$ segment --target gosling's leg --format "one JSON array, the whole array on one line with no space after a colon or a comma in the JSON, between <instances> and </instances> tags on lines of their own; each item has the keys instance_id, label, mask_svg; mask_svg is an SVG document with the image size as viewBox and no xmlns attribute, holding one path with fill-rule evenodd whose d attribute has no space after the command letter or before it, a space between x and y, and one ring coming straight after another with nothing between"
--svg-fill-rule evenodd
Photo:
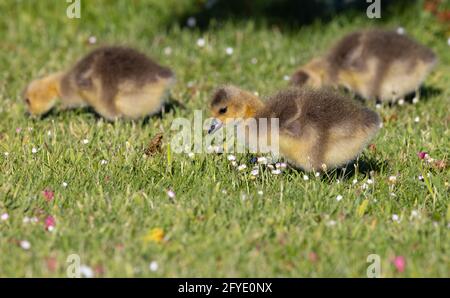
<instances>
[{"instance_id":1,"label":"gosling's leg","mask_svg":"<svg viewBox=\"0 0 450 298\"><path fill-rule=\"evenodd\" d=\"M375 106L378 110L379 109L382 107L382 100L377 96L375 99Z\"/></svg>"},{"instance_id":2,"label":"gosling's leg","mask_svg":"<svg viewBox=\"0 0 450 298\"><path fill-rule=\"evenodd\" d=\"M415 89L415 95L412 101L414 105L415 104L418 103L420 99L420 87L419 87Z\"/></svg>"}]
</instances>

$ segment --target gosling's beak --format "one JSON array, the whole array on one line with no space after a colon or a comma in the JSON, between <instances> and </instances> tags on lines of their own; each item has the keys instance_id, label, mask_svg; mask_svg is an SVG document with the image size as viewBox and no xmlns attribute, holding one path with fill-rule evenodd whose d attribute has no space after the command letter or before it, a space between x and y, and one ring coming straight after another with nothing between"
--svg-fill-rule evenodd
<instances>
[{"instance_id":1,"label":"gosling's beak","mask_svg":"<svg viewBox=\"0 0 450 298\"><path fill-rule=\"evenodd\" d=\"M214 133L222 127L223 123L223 122L217 119L213 119L210 127L208 131L208 134L212 134Z\"/></svg>"}]
</instances>

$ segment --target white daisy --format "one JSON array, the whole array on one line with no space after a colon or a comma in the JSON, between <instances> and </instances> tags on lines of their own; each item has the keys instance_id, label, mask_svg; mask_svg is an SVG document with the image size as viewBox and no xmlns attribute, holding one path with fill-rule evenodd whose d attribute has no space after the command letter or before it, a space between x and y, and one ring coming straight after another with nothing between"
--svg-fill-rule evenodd
<instances>
[{"instance_id":1,"label":"white daisy","mask_svg":"<svg viewBox=\"0 0 450 298\"><path fill-rule=\"evenodd\" d=\"M80 270L81 276L85 277L86 278L92 278L94 277L94 273L92 269L88 266L83 264L83 265L80 266Z\"/></svg>"},{"instance_id":2,"label":"white daisy","mask_svg":"<svg viewBox=\"0 0 450 298\"><path fill-rule=\"evenodd\" d=\"M170 198L175 198L175 192L173 190L169 190L168 189L167 194L169 197Z\"/></svg>"},{"instance_id":3,"label":"white daisy","mask_svg":"<svg viewBox=\"0 0 450 298\"><path fill-rule=\"evenodd\" d=\"M165 47L164 50L164 54L168 56L172 54L172 48L170 47Z\"/></svg>"},{"instance_id":4,"label":"white daisy","mask_svg":"<svg viewBox=\"0 0 450 298\"><path fill-rule=\"evenodd\" d=\"M25 250L27 250L31 248L31 246L30 242L26 240L22 240L21 242L20 240L20 246Z\"/></svg>"},{"instance_id":5,"label":"white daisy","mask_svg":"<svg viewBox=\"0 0 450 298\"><path fill-rule=\"evenodd\" d=\"M192 28L193 27L196 25L196 18L194 17L189 17L187 20L187 25Z\"/></svg>"},{"instance_id":6,"label":"white daisy","mask_svg":"<svg viewBox=\"0 0 450 298\"><path fill-rule=\"evenodd\" d=\"M94 36L90 36L88 39L88 43L92 45L92 44L96 44L97 42L97 38Z\"/></svg>"},{"instance_id":7,"label":"white daisy","mask_svg":"<svg viewBox=\"0 0 450 298\"><path fill-rule=\"evenodd\" d=\"M235 161L236 160L236 156L232 155L228 155L227 158L229 161Z\"/></svg>"},{"instance_id":8,"label":"white daisy","mask_svg":"<svg viewBox=\"0 0 450 298\"><path fill-rule=\"evenodd\" d=\"M205 39L203 38L199 38L197 41L197 46L202 47L204 47L206 43Z\"/></svg>"},{"instance_id":9,"label":"white daisy","mask_svg":"<svg viewBox=\"0 0 450 298\"><path fill-rule=\"evenodd\" d=\"M334 220L330 220L325 224L330 227L333 226L334 226L338 223Z\"/></svg>"},{"instance_id":10,"label":"white daisy","mask_svg":"<svg viewBox=\"0 0 450 298\"><path fill-rule=\"evenodd\" d=\"M406 31L405 30L403 27L398 27L396 31L398 33L396 34L404 35Z\"/></svg>"},{"instance_id":11,"label":"white daisy","mask_svg":"<svg viewBox=\"0 0 450 298\"><path fill-rule=\"evenodd\" d=\"M393 214L392 216L392 220L395 222L400 222L400 219L398 215L397 214Z\"/></svg>"},{"instance_id":12,"label":"white daisy","mask_svg":"<svg viewBox=\"0 0 450 298\"><path fill-rule=\"evenodd\" d=\"M232 55L234 51L235 50L231 47L227 47L226 50L225 49L227 55Z\"/></svg>"},{"instance_id":13,"label":"white daisy","mask_svg":"<svg viewBox=\"0 0 450 298\"><path fill-rule=\"evenodd\" d=\"M240 165L239 165L237 169L240 171L241 171L247 168L246 164L242 164Z\"/></svg>"},{"instance_id":14,"label":"white daisy","mask_svg":"<svg viewBox=\"0 0 450 298\"><path fill-rule=\"evenodd\" d=\"M265 157L258 157L257 160L258 163L263 164L267 164L267 158Z\"/></svg>"},{"instance_id":15,"label":"white daisy","mask_svg":"<svg viewBox=\"0 0 450 298\"><path fill-rule=\"evenodd\" d=\"M156 261L152 261L149 263L149 267L150 271L155 272L158 270L159 266L157 262Z\"/></svg>"}]
</instances>

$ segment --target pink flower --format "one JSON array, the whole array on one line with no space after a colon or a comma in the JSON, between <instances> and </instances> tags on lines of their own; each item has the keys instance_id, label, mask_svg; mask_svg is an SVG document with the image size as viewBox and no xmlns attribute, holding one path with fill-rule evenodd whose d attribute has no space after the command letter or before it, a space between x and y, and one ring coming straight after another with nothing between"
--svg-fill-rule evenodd
<instances>
[{"instance_id":1,"label":"pink flower","mask_svg":"<svg viewBox=\"0 0 450 298\"><path fill-rule=\"evenodd\" d=\"M426 152L422 151L417 154L419 158L423 160L423 158L424 160L427 154Z\"/></svg>"},{"instance_id":2,"label":"pink flower","mask_svg":"<svg viewBox=\"0 0 450 298\"><path fill-rule=\"evenodd\" d=\"M406 261L404 257L402 256L396 256L392 261L398 272L400 273L404 272L406 265Z\"/></svg>"},{"instance_id":3,"label":"pink flower","mask_svg":"<svg viewBox=\"0 0 450 298\"><path fill-rule=\"evenodd\" d=\"M56 221L54 217L52 216L48 216L45 220L45 226L46 230L51 231L53 230L56 225Z\"/></svg>"},{"instance_id":4,"label":"pink flower","mask_svg":"<svg viewBox=\"0 0 450 298\"><path fill-rule=\"evenodd\" d=\"M308 254L308 258L310 262L314 263L318 261L318 256L315 252L311 252Z\"/></svg>"},{"instance_id":5,"label":"pink flower","mask_svg":"<svg viewBox=\"0 0 450 298\"><path fill-rule=\"evenodd\" d=\"M58 266L58 263L56 258L54 257L48 257L46 258L45 259L46 265L48 270L53 273L54 272L55 272Z\"/></svg>"},{"instance_id":6,"label":"pink flower","mask_svg":"<svg viewBox=\"0 0 450 298\"><path fill-rule=\"evenodd\" d=\"M46 190L42 191L42 194L47 202L49 202L53 200L54 198L54 192L48 189L44 189Z\"/></svg>"}]
</instances>

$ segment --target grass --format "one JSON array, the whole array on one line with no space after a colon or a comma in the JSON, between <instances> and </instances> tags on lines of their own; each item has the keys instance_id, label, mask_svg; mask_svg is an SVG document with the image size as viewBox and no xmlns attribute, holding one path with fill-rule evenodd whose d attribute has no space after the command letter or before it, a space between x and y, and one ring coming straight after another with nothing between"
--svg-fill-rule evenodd
<instances>
[{"instance_id":1,"label":"grass","mask_svg":"<svg viewBox=\"0 0 450 298\"><path fill-rule=\"evenodd\" d=\"M328 21L316 21L306 26L277 26L264 20L224 18L206 28L187 28L178 22L187 13L194 13L198 6L197 1L154 1L94 1L83 1L81 19L67 19L65 1L4 1L0 3L0 37L0 214L9 214L8 220L0 220L0 277L66 277L67 257L74 253L80 256L81 262L93 270L95 276L125 277L366 277L367 255L378 254L381 259L381 272L384 277L449 277L450 228L449 171L432 169L417 157L417 152L426 150L434 159L449 160L449 139L450 53L445 28L416 3L407 9L383 11L386 17L380 21L368 20L363 11L339 15ZM374 141L377 150L365 150L356 164L357 170L345 175L337 171L304 180L305 172L289 169L277 177L264 167L258 179L250 179L249 171L237 172L224 155L198 154L192 159L185 155L172 154L168 161L167 144L174 132L169 129L175 117L192 118L194 109L206 110L210 94L217 85L230 82L266 96L287 85L284 76L292 73L296 67L321 52L339 36L356 29L375 25L387 27L403 26L410 35L433 48L439 56L440 64L426 81L424 98L418 103L379 109L385 125ZM99 44L124 44L136 47L174 69L179 79L171 96L184 105L147 121L121 121L109 123L84 110L54 112L39 121L26 117L20 93L30 79L67 67L93 47L86 42L89 36L96 36ZM152 158L143 158L143 152L150 138L161 130L164 134L163 153ZM144 241L144 237L154 228L163 229L163 241ZM391 260L397 256L403 256L407 262L404 272L398 272ZM56 229L51 232L45 230L43 220L50 215L56 219ZM54 190L54 200L48 203L42 194L43 189ZM197 46L196 40L202 36L207 41L204 48ZM239 162L248 164L249 155L238 155ZM24 217L40 219L37 223L23 223ZM157 271L148 270L152 260L158 263ZM24 239L30 243L30 249L21 248ZM172 199L166 194L170 188L177 195ZM391 175L398 177L395 184L388 183ZM226 47L233 47L233 55L226 55ZM399 222L392 220L398 214Z\"/></svg>"}]
</instances>

